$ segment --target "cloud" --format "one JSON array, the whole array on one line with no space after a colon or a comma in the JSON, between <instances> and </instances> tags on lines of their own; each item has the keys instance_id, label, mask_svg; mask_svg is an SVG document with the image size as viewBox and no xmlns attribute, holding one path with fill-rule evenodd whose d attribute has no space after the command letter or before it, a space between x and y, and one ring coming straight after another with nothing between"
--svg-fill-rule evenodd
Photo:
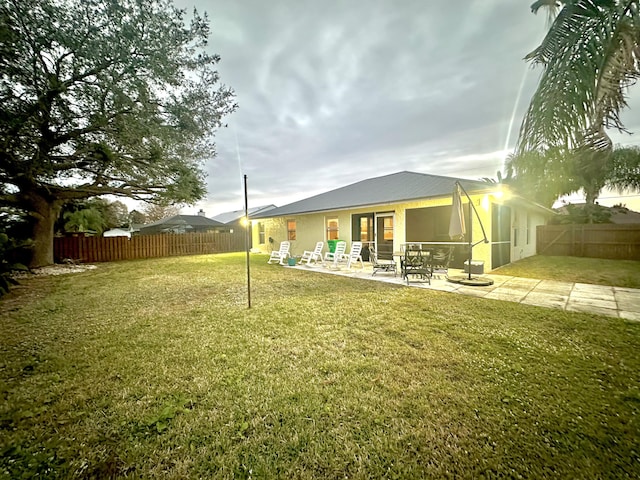
<instances>
[{"instance_id":1,"label":"cloud","mask_svg":"<svg viewBox=\"0 0 640 480\"><path fill-rule=\"evenodd\" d=\"M239 109L227 119L229 126L216 134L218 156L207 163L209 194L202 204L211 214L242 207L242 174L249 176L250 202L282 204L363 179L396 171L409 170L471 178L494 177L515 141L521 120L540 74L526 65L522 58L539 43L546 28L546 18L530 14L529 1L482 0L452 0L445 2L373 0L280 1L238 0L178 0L178 7L208 11L212 26L210 49L222 56L219 68L222 81L236 90ZM629 125L640 126L631 114Z\"/></svg>"}]
</instances>

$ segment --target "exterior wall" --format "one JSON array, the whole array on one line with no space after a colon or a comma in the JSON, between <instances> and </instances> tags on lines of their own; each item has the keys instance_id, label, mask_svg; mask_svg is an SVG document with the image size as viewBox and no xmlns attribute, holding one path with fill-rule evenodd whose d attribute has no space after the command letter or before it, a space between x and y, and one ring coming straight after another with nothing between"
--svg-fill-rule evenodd
<instances>
[{"instance_id":1,"label":"exterior wall","mask_svg":"<svg viewBox=\"0 0 640 480\"><path fill-rule=\"evenodd\" d=\"M300 256L304 250L313 250L317 241L327 241L326 218L337 218L339 226L339 239L351 244L352 238L352 215L367 213L394 213L394 235L393 250L399 252L401 244L406 243L406 210L451 205L451 196L441 197L390 205L371 206L364 208L298 215L258 220L253 220L253 250L266 253L278 248L281 241L287 240L287 220L291 219L296 221L296 240L291 241L291 253ZM515 206L495 194L487 194L470 195L490 241L492 232L492 204L509 205L512 209L512 231L511 262L536 253L536 226L545 224L545 219L543 215L523 206ZM482 242L473 247L473 259L485 261L485 271L489 271L491 267L492 244ZM472 229L472 237L474 244L483 238L481 224L473 214ZM258 221L265 224L265 243L259 244ZM513 230L517 228L518 244L513 246ZM465 218L467 231L469 229L468 218ZM270 237L274 240L272 245L267 241ZM468 202L463 197L463 205ZM528 243L527 240L527 224L528 226ZM324 251L328 251L326 245Z\"/></svg>"},{"instance_id":2,"label":"exterior wall","mask_svg":"<svg viewBox=\"0 0 640 480\"><path fill-rule=\"evenodd\" d=\"M259 251L263 253L268 253L279 248L279 242L288 240L287 220L296 220L296 240L291 240L291 254L300 256L304 250L313 250L317 241L327 241L326 218L338 218L338 238L351 244L351 215L360 212L371 212L370 208L362 210L336 211L332 212L308 214L257 220L253 220L253 239L254 251ZM265 222L265 243L259 244L258 222ZM274 240L273 245L268 242L270 237ZM325 245L325 251L329 250Z\"/></svg>"},{"instance_id":3,"label":"exterior wall","mask_svg":"<svg viewBox=\"0 0 640 480\"><path fill-rule=\"evenodd\" d=\"M512 210L512 232L511 255L511 260L516 261L536 254L536 234L538 225L544 225L546 222L543 216L528 209L521 207L517 207Z\"/></svg>"}]
</instances>

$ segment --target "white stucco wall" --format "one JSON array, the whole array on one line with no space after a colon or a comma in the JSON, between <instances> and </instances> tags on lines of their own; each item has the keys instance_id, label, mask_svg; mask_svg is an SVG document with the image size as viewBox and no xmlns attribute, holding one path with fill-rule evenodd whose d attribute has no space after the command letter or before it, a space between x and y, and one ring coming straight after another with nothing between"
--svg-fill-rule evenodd
<instances>
[{"instance_id":1,"label":"white stucco wall","mask_svg":"<svg viewBox=\"0 0 640 480\"><path fill-rule=\"evenodd\" d=\"M537 225L544 225L546 220L541 214L529 209L521 207L515 207L512 211L511 244L511 261L513 262L536 254L536 237Z\"/></svg>"}]
</instances>

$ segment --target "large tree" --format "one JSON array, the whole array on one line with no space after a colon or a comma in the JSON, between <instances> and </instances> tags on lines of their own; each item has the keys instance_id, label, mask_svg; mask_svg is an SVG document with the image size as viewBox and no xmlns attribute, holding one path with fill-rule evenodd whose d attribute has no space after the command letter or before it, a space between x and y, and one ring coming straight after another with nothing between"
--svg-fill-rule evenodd
<instances>
[{"instance_id":1,"label":"large tree","mask_svg":"<svg viewBox=\"0 0 640 480\"><path fill-rule=\"evenodd\" d=\"M143 213L145 217L145 221L149 223L153 222L180 214L181 205L166 205L155 203L147 203L143 208Z\"/></svg>"},{"instance_id":2,"label":"large tree","mask_svg":"<svg viewBox=\"0 0 640 480\"><path fill-rule=\"evenodd\" d=\"M517 175L535 182L536 178L528 173L539 174L540 168L531 165L530 159L539 163L541 158L551 160L544 170L549 177L559 173L566 176L566 183L554 193L560 194L583 189L588 204L593 204L602 189L611 166L613 146L607 132L608 128L624 129L619 113L626 105L626 94L629 86L634 83L640 74L639 50L640 44L640 1L600 0L538 0L531 6L535 14L539 8L547 7L557 12L543 41L526 59L543 67L542 75L523 122L515 154L510 165Z\"/></svg>"},{"instance_id":3,"label":"large tree","mask_svg":"<svg viewBox=\"0 0 640 480\"><path fill-rule=\"evenodd\" d=\"M53 227L63 204L69 201L107 194L163 202L191 203L204 196L205 190L202 162L214 155L213 133L221 125L222 117L235 109L233 91L220 84L216 67L219 57L205 52L209 29L207 17L195 13L187 25L184 11L177 10L168 0L5 0L0 5L0 204L26 210L32 221L32 235L35 245L32 267L53 263Z\"/></svg>"}]
</instances>

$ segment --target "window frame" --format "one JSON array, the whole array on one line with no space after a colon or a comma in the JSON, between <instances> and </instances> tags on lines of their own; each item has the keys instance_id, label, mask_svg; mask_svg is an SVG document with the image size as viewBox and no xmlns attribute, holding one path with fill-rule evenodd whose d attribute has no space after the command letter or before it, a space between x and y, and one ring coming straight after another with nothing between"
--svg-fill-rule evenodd
<instances>
[{"instance_id":1,"label":"window frame","mask_svg":"<svg viewBox=\"0 0 640 480\"><path fill-rule=\"evenodd\" d=\"M335 240L339 239L339 221L338 217L325 217L325 234L326 240ZM335 221L335 228L331 228L331 223ZM332 237L331 233L335 233L335 237Z\"/></svg>"},{"instance_id":2,"label":"window frame","mask_svg":"<svg viewBox=\"0 0 640 480\"><path fill-rule=\"evenodd\" d=\"M297 236L297 227L296 220L294 219L287 219L286 221L287 233L287 240L290 241L295 241Z\"/></svg>"}]
</instances>

